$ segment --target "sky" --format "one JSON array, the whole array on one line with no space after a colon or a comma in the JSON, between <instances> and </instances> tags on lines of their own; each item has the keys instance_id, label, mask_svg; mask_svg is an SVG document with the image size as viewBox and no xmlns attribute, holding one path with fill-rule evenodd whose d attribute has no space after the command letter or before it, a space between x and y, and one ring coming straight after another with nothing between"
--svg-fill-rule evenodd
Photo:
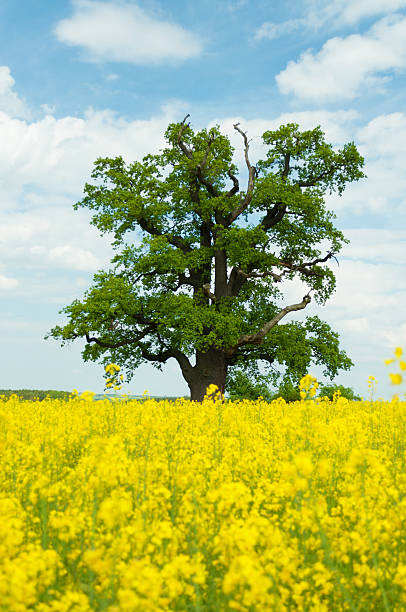
<instances>
[{"instance_id":1,"label":"sky","mask_svg":"<svg viewBox=\"0 0 406 612\"><path fill-rule=\"evenodd\" d=\"M97 270L108 268L112 253L110 236L101 237L91 224L88 210L74 210L97 157L122 155L127 161L140 160L145 154L158 152L165 144L163 135L167 125L190 113L192 128L199 129L218 124L236 148L236 162L242 169L241 140L231 127L237 120L251 139L250 155L253 163L262 156L261 134L291 121L308 130L319 125L335 148L353 140L365 160L366 179L349 185L342 196L327 195L326 206L338 216L334 223L350 241L331 262L338 288L323 307L313 302L303 311L291 314L289 320L302 320L316 314L340 334L340 345L356 365L348 371L341 371L333 381L353 388L361 397L369 397L367 378L373 375L379 382L374 396L390 399L394 393L406 393L406 380L400 388L390 385L388 373L399 371L384 364L398 346L406 348L406 0L301 0L281 3L270 0L202 0L198 2L183 0L98 1L88 0L4 0L0 5L0 341L0 389L20 388L104 391L103 366L82 361L83 340L61 348L57 341L43 338L53 326L66 322L59 310L84 294ZM170 359L160 372L149 363L141 366L123 392L156 395L187 395L189 391L176 360ZM294 280L283 287L287 305L303 298L303 284ZM327 383L320 368L311 366L310 373Z\"/></svg>"}]
</instances>

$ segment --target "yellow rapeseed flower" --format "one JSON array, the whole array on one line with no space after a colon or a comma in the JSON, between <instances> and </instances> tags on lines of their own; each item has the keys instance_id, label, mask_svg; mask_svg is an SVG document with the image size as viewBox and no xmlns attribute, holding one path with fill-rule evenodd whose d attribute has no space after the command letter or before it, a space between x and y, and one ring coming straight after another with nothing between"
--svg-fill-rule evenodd
<instances>
[{"instance_id":1,"label":"yellow rapeseed flower","mask_svg":"<svg viewBox=\"0 0 406 612\"><path fill-rule=\"evenodd\" d=\"M401 384L402 380L402 376L400 374L396 374L390 373L389 376L391 380L392 384L399 385L397 384Z\"/></svg>"},{"instance_id":2,"label":"yellow rapeseed flower","mask_svg":"<svg viewBox=\"0 0 406 612\"><path fill-rule=\"evenodd\" d=\"M288 404L283 400L216 403L211 395L199 405L182 399L175 402L147 400L122 402L69 400L23 401L16 396L0 398L0 608L12 612L89 612L107 608L113 612L169 612L173 610L316 610L322 612L351 609L381 610L385 592L387 609L398 611L405 609L406 560L402 535L406 519L405 476L402 464L402 436L406 420L405 401L350 402L337 394L332 401L307 401L318 382L308 374L300 388L305 400ZM106 374L112 385L118 385L115 367Z\"/></svg>"}]
</instances>

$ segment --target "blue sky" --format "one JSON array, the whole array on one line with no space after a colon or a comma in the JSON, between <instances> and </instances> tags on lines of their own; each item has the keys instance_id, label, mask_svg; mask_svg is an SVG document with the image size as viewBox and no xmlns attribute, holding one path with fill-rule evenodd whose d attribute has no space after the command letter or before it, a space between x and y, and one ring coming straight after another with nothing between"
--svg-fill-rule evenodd
<instances>
[{"instance_id":1,"label":"blue sky","mask_svg":"<svg viewBox=\"0 0 406 612\"><path fill-rule=\"evenodd\" d=\"M97 270L107 266L112 253L108 236L100 237L89 223L89 213L71 208L80 197L96 157L121 155L131 161L162 147L165 127L190 112L193 127L197 129L218 123L236 147L236 160L242 167L241 144L231 126L238 120L251 138L251 161L263 156L260 137L264 131L294 120L305 130L320 125L335 147L354 140L365 159L368 178L347 188L342 197L327 196L328 207L337 214L336 224L351 241L332 264L337 280L337 290L323 308L314 303L291 319L300 320L316 313L340 334L341 344L356 365L348 372L341 372L334 381L352 387L366 398L369 375L378 378L377 396L388 398L406 389L391 387L383 360L391 356L396 345L406 349L406 95L406 0L305 0L280 3L263 0L150 1L22 0L17 3L5 0L0 7L0 323L1 351L0 388L85 389L103 391L103 366L81 362L81 342L62 349L54 340L42 340L47 330L64 319L57 311L85 292ZM189 393L176 362L170 359L161 373L149 364L141 367L125 390L137 394L147 389L152 395ZM300 281L285 284L286 304L304 295ZM311 373L322 379L319 368L311 368Z\"/></svg>"}]
</instances>

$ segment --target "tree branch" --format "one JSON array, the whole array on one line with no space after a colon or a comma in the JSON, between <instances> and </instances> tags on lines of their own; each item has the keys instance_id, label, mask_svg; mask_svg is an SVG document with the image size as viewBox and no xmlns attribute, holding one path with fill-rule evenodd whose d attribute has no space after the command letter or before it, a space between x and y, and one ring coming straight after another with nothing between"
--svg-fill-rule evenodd
<instances>
[{"instance_id":1,"label":"tree branch","mask_svg":"<svg viewBox=\"0 0 406 612\"><path fill-rule=\"evenodd\" d=\"M304 217L306 217L306 214L302 212L292 211L286 211L285 214L288 215L294 215Z\"/></svg>"},{"instance_id":2,"label":"tree branch","mask_svg":"<svg viewBox=\"0 0 406 612\"><path fill-rule=\"evenodd\" d=\"M289 173L290 167L290 161L291 155L290 153L286 153L288 154L284 155L284 168L282 174L282 178L285 179L287 178Z\"/></svg>"},{"instance_id":3,"label":"tree branch","mask_svg":"<svg viewBox=\"0 0 406 612\"><path fill-rule=\"evenodd\" d=\"M235 345L226 351L226 356L232 356L235 351L241 346L247 344L261 344L264 338L269 331L278 324L280 320L290 312L303 309L310 303L311 299L310 295L308 294L303 297L302 302L285 307L270 321L263 325L263 327L255 334L247 335L249 334L242 335Z\"/></svg>"},{"instance_id":4,"label":"tree branch","mask_svg":"<svg viewBox=\"0 0 406 612\"><path fill-rule=\"evenodd\" d=\"M209 139L203 159L197 166L195 170L196 175L200 183L205 186L207 190L212 197L218 197L220 194L213 184L204 177L203 172L206 166L208 157L212 143L214 142L214 138L213 134L209 134ZM178 145L186 157L191 160L193 159L193 150L186 145L182 139L182 137L185 127L190 125L186 123L186 119L191 116L188 114L183 120L178 135L177 141Z\"/></svg>"},{"instance_id":5,"label":"tree branch","mask_svg":"<svg viewBox=\"0 0 406 612\"><path fill-rule=\"evenodd\" d=\"M244 142L245 147L244 151L245 159L249 174L248 181L247 191L245 197L241 199L239 204L236 209L233 210L228 217L226 225L228 226L247 208L250 203L252 199L253 192L254 186L254 179L256 175L256 168L251 165L248 154L249 148L249 144L248 139L246 133L242 131L239 127L239 123L235 123L233 127L238 132L242 135Z\"/></svg>"},{"instance_id":6,"label":"tree branch","mask_svg":"<svg viewBox=\"0 0 406 612\"><path fill-rule=\"evenodd\" d=\"M245 278L263 278L268 276L272 276L276 282L280 282L282 280L282 276L275 273L271 271L267 271L262 273L248 273L244 272L241 268L236 268L236 272L241 275Z\"/></svg>"},{"instance_id":7,"label":"tree branch","mask_svg":"<svg viewBox=\"0 0 406 612\"><path fill-rule=\"evenodd\" d=\"M98 338L89 336L88 332L85 333L86 340L89 344L93 342L102 347L107 348L118 348L127 345L136 343L147 335L153 331L153 328L148 328L142 332L136 337L134 338L113 343L103 341ZM79 337L79 336L75 334L75 337Z\"/></svg>"},{"instance_id":8,"label":"tree branch","mask_svg":"<svg viewBox=\"0 0 406 612\"><path fill-rule=\"evenodd\" d=\"M272 209L267 209L267 213L263 219L259 224L263 229L265 231L269 230L270 228L274 226L280 221L281 221L286 212L287 205L280 202L274 204Z\"/></svg>"},{"instance_id":9,"label":"tree branch","mask_svg":"<svg viewBox=\"0 0 406 612\"><path fill-rule=\"evenodd\" d=\"M345 164L335 164L333 163L328 169L316 176L312 176L307 179L309 180L303 181L299 181L297 184L301 187L309 187L316 186L321 179L327 178L334 174L338 170L341 168L345 168Z\"/></svg>"},{"instance_id":10,"label":"tree branch","mask_svg":"<svg viewBox=\"0 0 406 612\"><path fill-rule=\"evenodd\" d=\"M260 273L248 272L243 271L240 267L234 267L230 276L230 282L231 280L231 275L234 271L233 281L235 282L237 274L245 279L252 278L262 278L270 276L277 282L281 282L283 277L288 271L293 272L299 271L308 277L318 275L320 272L316 270L308 270L307 267L313 266L319 263L324 263L330 258L335 256L331 251L323 258L317 258L310 262L304 262L301 264L294 265L289 262L280 261L276 266L279 267L279 265L289 268L280 274L277 274L272 271L268 271Z\"/></svg>"},{"instance_id":11,"label":"tree branch","mask_svg":"<svg viewBox=\"0 0 406 612\"><path fill-rule=\"evenodd\" d=\"M229 177L232 181L233 183L233 187L228 191L226 195L227 197L231 197L236 194L239 190L239 182L237 178L232 174L230 170L228 170L227 173Z\"/></svg>"},{"instance_id":12,"label":"tree branch","mask_svg":"<svg viewBox=\"0 0 406 612\"><path fill-rule=\"evenodd\" d=\"M217 300L216 296L211 292L211 287L210 283L207 283L202 286L204 294L214 302L218 301Z\"/></svg>"},{"instance_id":13,"label":"tree branch","mask_svg":"<svg viewBox=\"0 0 406 612\"><path fill-rule=\"evenodd\" d=\"M187 244L185 243L184 239L179 236L162 232L155 227L149 220L140 217L137 220L141 228L148 233L152 235L162 236L166 237L169 243L178 248L182 250L182 252L187 253L191 252L192 248Z\"/></svg>"},{"instance_id":14,"label":"tree branch","mask_svg":"<svg viewBox=\"0 0 406 612\"><path fill-rule=\"evenodd\" d=\"M141 350L142 357L148 361L157 361L161 363L165 362L170 358L175 358L180 366L186 381L188 381L193 370L193 367L190 362L186 355L179 350L170 348L168 349L163 349L157 353L151 353L148 349L146 345L139 344L139 347Z\"/></svg>"},{"instance_id":15,"label":"tree branch","mask_svg":"<svg viewBox=\"0 0 406 612\"><path fill-rule=\"evenodd\" d=\"M209 193L213 197L217 197L221 194L215 187L212 183L205 178L203 172L206 166L208 157L210 150L215 138L212 132L209 136L209 138L205 153L202 161L198 165L196 169L196 174L198 179L200 183L204 185Z\"/></svg>"},{"instance_id":16,"label":"tree branch","mask_svg":"<svg viewBox=\"0 0 406 612\"><path fill-rule=\"evenodd\" d=\"M308 270L305 268L315 265L319 263L323 263L332 257L334 257L338 263L333 252L329 252L324 258L317 258L310 262L304 262L300 264L295 265L289 262L280 261L279 263L283 266L287 268L292 272L299 271L308 276L313 276L318 273L318 271L312 270ZM282 272L281 277L288 271L286 270Z\"/></svg>"},{"instance_id":17,"label":"tree branch","mask_svg":"<svg viewBox=\"0 0 406 612\"><path fill-rule=\"evenodd\" d=\"M185 127L191 125L188 123L186 123L187 118L189 118L191 114L187 114L181 123L181 127L178 134L177 142L182 151L189 159L193 159L193 154L191 149L185 145L185 144L182 140L182 135L185 128Z\"/></svg>"},{"instance_id":18,"label":"tree branch","mask_svg":"<svg viewBox=\"0 0 406 612\"><path fill-rule=\"evenodd\" d=\"M316 176L309 177L309 179L305 181L299 181L298 183L299 187L309 187L316 186L320 180L321 180L329 176L334 173L334 171L340 166L334 166L328 170L325 171Z\"/></svg>"}]
</instances>

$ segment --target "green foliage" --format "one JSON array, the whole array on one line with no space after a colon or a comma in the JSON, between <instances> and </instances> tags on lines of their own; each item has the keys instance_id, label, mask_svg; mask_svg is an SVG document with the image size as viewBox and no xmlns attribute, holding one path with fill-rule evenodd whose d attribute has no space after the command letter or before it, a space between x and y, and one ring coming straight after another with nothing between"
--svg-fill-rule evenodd
<instances>
[{"instance_id":1,"label":"green foliage","mask_svg":"<svg viewBox=\"0 0 406 612\"><path fill-rule=\"evenodd\" d=\"M339 345L338 334L316 316L308 317L304 323L278 322L261 338L254 341L248 339L280 313L284 306L281 280L297 278L304 282L318 304L324 304L335 289L335 275L326 263L348 240L333 224L334 214L325 209L324 195L332 190L341 195L347 183L362 178L363 160L352 142L337 150L327 143L320 128L301 132L297 124L288 124L264 133L263 140L268 149L265 159L248 165L249 179L245 192L240 188L237 168L232 160L234 151L227 136L221 134L218 126L195 132L186 122L170 124L165 134L168 145L159 154L145 156L142 161L126 163L122 157L97 159L83 199L74 206L88 208L93 214L91 222L102 234L112 233L115 252L111 269L98 271L93 284L81 300L75 300L61 311L67 318L65 324L56 326L47 334L64 344L81 337L87 341L82 354L84 359L119 364L129 382L137 368L147 360L159 369L170 358L176 358L189 385L196 367L188 359L212 351L222 352L229 372L236 366L254 380L259 381L258 361L263 361L270 370L266 378L276 387L279 377L277 364L288 368L282 384L296 384L313 362L324 366L326 375L333 379L339 369L349 369L353 364ZM265 390L256 383L249 388L242 378L239 383L251 395ZM235 129L240 132L248 160L248 139L236 124ZM321 241L331 244L328 254L320 250ZM258 222L252 223L252 214L260 217Z\"/></svg>"},{"instance_id":2,"label":"green foliage","mask_svg":"<svg viewBox=\"0 0 406 612\"><path fill-rule=\"evenodd\" d=\"M340 391L340 396L347 399L351 401L360 401L361 397L356 395L352 388L344 387L343 385L332 384L326 385L319 387L319 391L318 396L321 397L327 396L331 400L332 400L335 392Z\"/></svg>"},{"instance_id":3,"label":"green foliage","mask_svg":"<svg viewBox=\"0 0 406 612\"><path fill-rule=\"evenodd\" d=\"M254 383L250 377L241 371L237 371L232 373L228 376L226 389L230 400L233 401L246 399L251 400L255 400L261 396L266 401L271 401L272 395L264 382L259 381Z\"/></svg>"},{"instance_id":4,"label":"green foliage","mask_svg":"<svg viewBox=\"0 0 406 612\"><path fill-rule=\"evenodd\" d=\"M261 376L254 383L252 378L241 370L238 370L231 373L227 381L226 389L229 394L229 398L231 401L247 399L252 400L256 400L260 395L265 401L269 402L281 397L287 402L297 401L301 401L298 385L294 385L290 380L286 380L278 387L277 391L272 391L267 384L267 376Z\"/></svg>"},{"instance_id":5,"label":"green foliage","mask_svg":"<svg viewBox=\"0 0 406 612\"><path fill-rule=\"evenodd\" d=\"M299 388L298 385L294 385L291 381L286 381L280 385L276 393L273 393L271 397L272 400L282 397L287 402L301 401Z\"/></svg>"},{"instance_id":6,"label":"green foliage","mask_svg":"<svg viewBox=\"0 0 406 612\"><path fill-rule=\"evenodd\" d=\"M239 370L232 373L227 383L227 390L231 401L246 399L255 400L261 395L264 400L269 402L281 397L287 402L301 401L299 387L287 379L278 387L277 391L271 391L267 385L266 377L262 376L260 381L254 383L251 377ZM330 384L319 387L318 397L327 397L332 401L335 392L340 391L340 396L351 401L360 401L361 397L357 396L352 388L347 388L342 385Z\"/></svg>"}]
</instances>

